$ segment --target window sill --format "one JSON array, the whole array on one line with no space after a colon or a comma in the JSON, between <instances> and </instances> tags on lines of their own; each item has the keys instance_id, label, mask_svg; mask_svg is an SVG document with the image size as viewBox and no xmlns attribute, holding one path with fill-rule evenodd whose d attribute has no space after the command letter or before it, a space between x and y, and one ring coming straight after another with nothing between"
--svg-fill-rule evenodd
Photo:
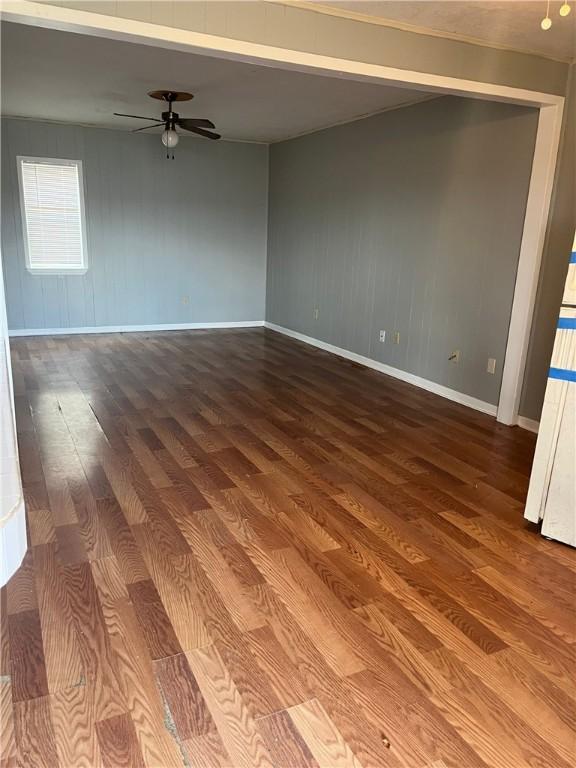
<instances>
[{"instance_id":1,"label":"window sill","mask_svg":"<svg viewBox=\"0 0 576 768\"><path fill-rule=\"evenodd\" d=\"M32 275L37 276L52 276L56 277L61 276L81 276L86 274L88 270L88 267L79 269L75 268L69 269L41 269L26 267L27 271Z\"/></svg>"}]
</instances>

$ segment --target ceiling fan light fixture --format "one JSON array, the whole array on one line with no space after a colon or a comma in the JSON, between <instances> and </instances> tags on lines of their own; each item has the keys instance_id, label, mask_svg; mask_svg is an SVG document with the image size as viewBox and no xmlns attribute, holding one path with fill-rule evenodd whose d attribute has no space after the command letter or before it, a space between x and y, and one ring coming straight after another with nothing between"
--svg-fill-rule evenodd
<instances>
[{"instance_id":1,"label":"ceiling fan light fixture","mask_svg":"<svg viewBox=\"0 0 576 768\"><path fill-rule=\"evenodd\" d=\"M174 159L174 148L179 144L179 136L176 128L213 140L221 139L221 135L212 131L216 127L211 120L204 118L180 118L179 114L173 111L172 104L176 101L190 101L194 96L188 92L168 91L154 91L147 94L152 98L167 102L167 109L161 113L161 118L149 118L138 115L133 115L122 113L113 113L117 116L134 118L140 120L152 120L152 124L133 130L134 133L148 130L154 128L165 127L161 137L163 146L167 149L166 157Z\"/></svg>"},{"instance_id":2,"label":"ceiling fan light fixture","mask_svg":"<svg viewBox=\"0 0 576 768\"><path fill-rule=\"evenodd\" d=\"M179 141L179 137L175 129L169 128L164 131L162 135L162 142L165 147L169 149L176 147Z\"/></svg>"}]
</instances>

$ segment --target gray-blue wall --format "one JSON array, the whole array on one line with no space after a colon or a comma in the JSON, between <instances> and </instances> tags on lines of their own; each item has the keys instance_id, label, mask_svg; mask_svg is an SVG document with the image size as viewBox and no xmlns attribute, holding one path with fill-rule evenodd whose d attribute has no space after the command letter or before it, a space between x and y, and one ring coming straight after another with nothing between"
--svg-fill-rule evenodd
<instances>
[{"instance_id":1,"label":"gray-blue wall","mask_svg":"<svg viewBox=\"0 0 576 768\"><path fill-rule=\"evenodd\" d=\"M495 405L498 400L537 123L537 111L503 104L444 97L271 146L270 161L267 320L271 322L368 357ZM488 357L497 358L496 375L486 373ZM447 361L453 350L462 351L459 366ZM380 329L388 334L384 345L378 341ZM400 344L392 343L394 332L400 332Z\"/></svg>"},{"instance_id":2,"label":"gray-blue wall","mask_svg":"<svg viewBox=\"0 0 576 768\"><path fill-rule=\"evenodd\" d=\"M534 110L445 97L271 146L269 180L267 146L190 139L179 144L176 161L167 161L158 137L17 120L2 120L2 244L10 329L23 329L223 322L263 320L266 294L268 320L493 403L497 404L537 119ZM83 159L90 268L85 276L35 277L25 269L16 170L17 154ZM534 375L525 380L522 414L538 419L541 397ZM538 361L529 360L529 370L547 368L547 350L537 351ZM462 359L457 367L446 362L452 349L461 349ZM487 357L497 358L496 376L486 373ZM388 331L385 345L378 342L379 329ZM391 344L395 331L400 332L400 345Z\"/></svg>"},{"instance_id":3,"label":"gray-blue wall","mask_svg":"<svg viewBox=\"0 0 576 768\"><path fill-rule=\"evenodd\" d=\"M268 148L264 145L184 139L177 148L175 161L167 160L159 136L6 119L2 121L2 252L10 329L27 329L264 320L265 297ZM25 267L17 178L16 155L79 159L83 161L89 268L84 276L32 276Z\"/></svg>"}]
</instances>

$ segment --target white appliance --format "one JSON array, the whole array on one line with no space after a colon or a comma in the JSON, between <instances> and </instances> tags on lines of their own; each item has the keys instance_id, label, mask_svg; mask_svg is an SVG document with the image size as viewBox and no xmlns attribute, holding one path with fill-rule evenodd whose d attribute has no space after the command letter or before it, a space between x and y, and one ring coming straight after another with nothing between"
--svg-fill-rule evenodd
<instances>
[{"instance_id":1,"label":"white appliance","mask_svg":"<svg viewBox=\"0 0 576 768\"><path fill-rule=\"evenodd\" d=\"M18 456L9 345L4 293L2 265L0 257L0 586L4 585L19 567L27 547L25 511Z\"/></svg>"},{"instance_id":2,"label":"white appliance","mask_svg":"<svg viewBox=\"0 0 576 768\"><path fill-rule=\"evenodd\" d=\"M524 517L535 523L542 521L542 535L576 547L576 235L575 238L558 323L530 482Z\"/></svg>"}]
</instances>

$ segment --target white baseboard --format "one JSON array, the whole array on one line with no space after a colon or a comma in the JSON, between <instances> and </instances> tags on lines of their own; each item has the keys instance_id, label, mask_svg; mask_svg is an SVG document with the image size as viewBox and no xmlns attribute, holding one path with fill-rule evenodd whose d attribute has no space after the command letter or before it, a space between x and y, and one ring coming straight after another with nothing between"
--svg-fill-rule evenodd
<instances>
[{"instance_id":1,"label":"white baseboard","mask_svg":"<svg viewBox=\"0 0 576 768\"><path fill-rule=\"evenodd\" d=\"M9 337L91 334L125 333L132 332L144 332L182 330L250 328L264 326L264 320L244 321L195 323L162 324L150 325L108 326L61 328L23 329L15 329L9 330Z\"/></svg>"},{"instance_id":2,"label":"white baseboard","mask_svg":"<svg viewBox=\"0 0 576 768\"><path fill-rule=\"evenodd\" d=\"M344 358L355 362L411 384L450 400L490 415L495 416L497 412L497 406L459 392L429 380L339 347L330 344L278 325L266 321L263 325L267 328Z\"/></svg>"},{"instance_id":3,"label":"white baseboard","mask_svg":"<svg viewBox=\"0 0 576 768\"><path fill-rule=\"evenodd\" d=\"M247 328L264 327L383 373L484 413L495 416L497 412L497 406L493 405L413 374L289 329L263 320L247 321L216 322L118 326L95 326L63 328L17 329L8 330L11 337L122 333L185 330L220 329ZM539 428L539 422L522 416L518 416L517 425L524 429L537 433Z\"/></svg>"},{"instance_id":4,"label":"white baseboard","mask_svg":"<svg viewBox=\"0 0 576 768\"><path fill-rule=\"evenodd\" d=\"M532 432L538 433L539 429L539 421L538 421L519 415L517 419L517 426Z\"/></svg>"}]
</instances>

